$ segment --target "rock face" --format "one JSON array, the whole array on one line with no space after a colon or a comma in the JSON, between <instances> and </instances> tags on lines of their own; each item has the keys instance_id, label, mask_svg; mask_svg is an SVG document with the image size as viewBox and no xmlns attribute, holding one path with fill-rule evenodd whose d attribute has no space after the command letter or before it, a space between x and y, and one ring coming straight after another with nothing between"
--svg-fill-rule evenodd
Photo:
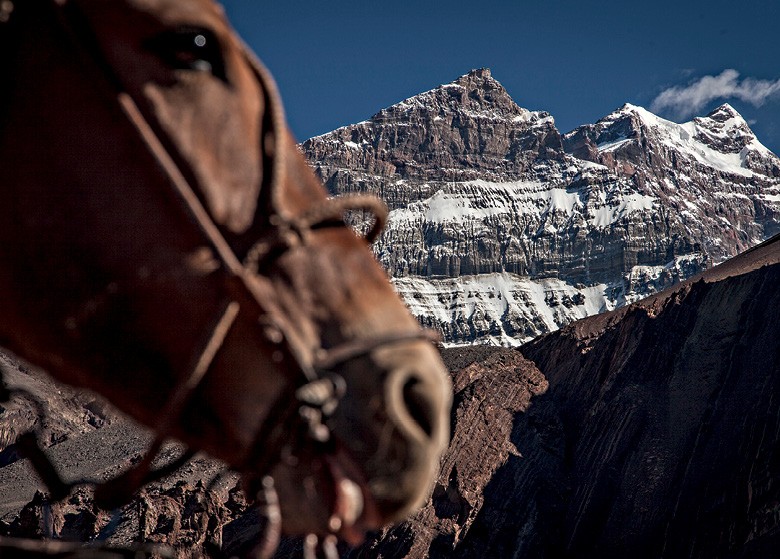
<instances>
[{"instance_id":1,"label":"rock face","mask_svg":"<svg viewBox=\"0 0 780 559\"><path fill-rule=\"evenodd\" d=\"M300 147L332 193L369 192L386 199L392 211L388 229L375 246L377 255L416 314L442 331L449 342L492 341L515 345L578 318L625 305L718 263L780 231L780 160L760 143L742 118L728 104L683 125L661 119L639 107L627 105L594 124L560 135L549 113L529 111L518 106L485 68L380 111L370 119L306 141ZM540 296L512 296L531 280ZM501 292L504 304L492 305L497 283L517 286ZM562 309L555 302L565 298L584 302Z\"/></svg>"},{"instance_id":2,"label":"rock face","mask_svg":"<svg viewBox=\"0 0 780 559\"><path fill-rule=\"evenodd\" d=\"M453 418L455 437L443 463L438 485L425 509L404 525L389 530L355 553L354 557L397 557L671 558L770 558L780 547L780 404L780 327L776 319L780 310L780 236L770 242L650 298L615 311L581 320L525 345L512 357L509 349L459 349L462 365L453 367L459 391ZM549 389L527 402L516 394L549 383ZM511 362L522 374L495 364Z\"/></svg>"}]
</instances>

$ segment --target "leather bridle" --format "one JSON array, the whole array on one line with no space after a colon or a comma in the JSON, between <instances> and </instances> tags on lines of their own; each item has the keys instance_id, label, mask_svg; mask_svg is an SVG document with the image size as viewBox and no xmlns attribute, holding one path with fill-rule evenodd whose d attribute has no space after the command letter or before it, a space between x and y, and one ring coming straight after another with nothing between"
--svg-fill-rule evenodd
<instances>
[{"instance_id":1,"label":"leather bridle","mask_svg":"<svg viewBox=\"0 0 780 559\"><path fill-rule=\"evenodd\" d=\"M50 0L62 28L78 51L101 70L112 85L118 106L167 177L183 209L197 226L220 265L218 273L224 277L226 297L215 320L207 342L195 352L190 369L171 394L155 429L156 436L143 460L126 473L97 487L95 495L96 503L105 508L112 508L130 499L133 493L144 484L170 473L193 455L191 451L164 469L152 470L152 463L164 441L172 432L192 394L201 383L236 320L241 316L257 325L258 332L274 345L274 361L291 371L288 387L272 407L263 423L258 427L254 445L244 464L233 465L244 471L252 470L259 479L267 475L279 461L292 424L298 424L307 442L318 446L326 453L331 436L326 420L335 410L345 390L344 381L334 371L346 362L365 356L380 347L407 341L436 341L439 337L424 329L370 338L355 339L330 348L308 348L275 302L273 286L265 275L280 254L308 244L313 229L330 226L345 226L342 215L350 209L373 213L374 223L365 238L370 242L379 235L387 219L387 207L377 198L365 194L326 199L300 216L286 215L277 202L283 180L285 153L277 141L286 125L276 86L268 71L244 45L244 55L253 70L264 96L265 108L263 119L263 174L261 196L270 196L268 227L241 262L199 199L161 135L144 115L135 100L124 88L101 51L85 16L73 2L66 0ZM65 498L73 487L63 483L51 469L46 457L28 437L23 446L51 491L53 500Z\"/></svg>"}]
</instances>

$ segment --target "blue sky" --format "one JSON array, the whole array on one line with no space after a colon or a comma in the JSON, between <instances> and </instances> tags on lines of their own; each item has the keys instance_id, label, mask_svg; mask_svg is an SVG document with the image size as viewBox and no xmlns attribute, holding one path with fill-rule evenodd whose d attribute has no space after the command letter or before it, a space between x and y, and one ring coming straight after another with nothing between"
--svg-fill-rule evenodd
<instances>
[{"instance_id":1,"label":"blue sky","mask_svg":"<svg viewBox=\"0 0 780 559\"><path fill-rule=\"evenodd\" d=\"M383 107L455 79L473 68L488 67L521 107L551 112L562 133L598 119L627 102L650 108L663 91L676 87L654 106L661 116L682 122L691 114L705 114L726 100L741 112L765 145L780 154L780 0L638 1L588 0L374 1L286 0L282 2L247 0L222 1L234 26L275 75L280 87L293 133L301 140L369 117Z\"/></svg>"}]
</instances>

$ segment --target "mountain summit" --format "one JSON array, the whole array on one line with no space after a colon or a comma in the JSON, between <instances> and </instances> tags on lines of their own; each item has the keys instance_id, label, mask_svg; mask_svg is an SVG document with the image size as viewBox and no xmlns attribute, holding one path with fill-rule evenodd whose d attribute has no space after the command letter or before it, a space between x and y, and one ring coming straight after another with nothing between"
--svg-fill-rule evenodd
<instances>
[{"instance_id":1,"label":"mountain summit","mask_svg":"<svg viewBox=\"0 0 780 559\"><path fill-rule=\"evenodd\" d=\"M526 116L530 112L518 106L499 82L493 78L489 68L474 69L450 83L412 97L379 112L371 119L378 122L383 118L403 115L408 117L415 113L424 118L429 117L444 116L450 113L455 113L490 120L503 120Z\"/></svg>"},{"instance_id":2,"label":"mountain summit","mask_svg":"<svg viewBox=\"0 0 780 559\"><path fill-rule=\"evenodd\" d=\"M470 71L453 82L420 94L383 109L367 120L308 140L302 145L307 157L319 167L324 178L329 179L331 171L346 166L353 170L383 177L441 181L459 181L482 178L499 180L521 176L528 171L536 158L552 158L562 155L561 137L549 113L521 108L511 98L503 86L493 78L489 70L484 68ZM390 195L391 204L400 194Z\"/></svg>"},{"instance_id":3,"label":"mountain summit","mask_svg":"<svg viewBox=\"0 0 780 559\"><path fill-rule=\"evenodd\" d=\"M722 105L704 117L698 117L689 122L678 124L661 118L638 106L627 104L594 124L581 126L563 137L566 151L579 158L603 164L613 169L622 164L622 171L631 174L635 169L647 172L662 180L671 168L675 172L691 169L696 172L707 174L712 172L749 177L755 173L775 178L780 177L780 168L777 157L761 144L740 114L728 104Z\"/></svg>"},{"instance_id":4,"label":"mountain summit","mask_svg":"<svg viewBox=\"0 0 780 559\"><path fill-rule=\"evenodd\" d=\"M441 330L449 342L480 341L513 344L555 329L573 320L625 305L673 284L749 248L780 231L780 160L759 142L742 117L728 104L682 125L666 120L629 103L597 121L561 135L550 113L520 108L485 68L386 108L367 120L303 142L305 156L332 193L369 192L386 199L391 209L389 226L374 248L413 312L427 325Z\"/></svg>"}]
</instances>

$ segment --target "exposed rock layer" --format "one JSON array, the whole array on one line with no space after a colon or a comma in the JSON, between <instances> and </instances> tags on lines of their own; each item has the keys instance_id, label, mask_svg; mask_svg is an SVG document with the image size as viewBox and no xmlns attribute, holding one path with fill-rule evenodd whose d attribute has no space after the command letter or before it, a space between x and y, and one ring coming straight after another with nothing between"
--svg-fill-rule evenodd
<instances>
[{"instance_id":1,"label":"exposed rock layer","mask_svg":"<svg viewBox=\"0 0 780 559\"><path fill-rule=\"evenodd\" d=\"M444 358L453 373L455 396L452 414L453 433L449 451L442 460L441 469L429 504L409 521L387 530L376 540L353 552L352 557L445 557L461 545L486 505L484 489L506 461L521 456L512 438L514 417L527 410L532 397L544 394L548 382L535 366L515 350L478 346L470 348L458 348L445 351Z\"/></svg>"}]
</instances>

